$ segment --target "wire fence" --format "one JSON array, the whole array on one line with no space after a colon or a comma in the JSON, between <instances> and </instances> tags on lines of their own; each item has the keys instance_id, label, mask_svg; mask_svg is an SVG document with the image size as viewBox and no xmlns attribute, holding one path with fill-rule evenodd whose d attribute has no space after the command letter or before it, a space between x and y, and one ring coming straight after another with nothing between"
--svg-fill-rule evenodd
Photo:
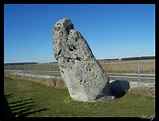
<instances>
[{"instance_id":1,"label":"wire fence","mask_svg":"<svg viewBox=\"0 0 159 121\"><path fill-rule=\"evenodd\" d=\"M56 82L54 81L51 80L57 80L63 81L62 80L59 68L57 63L51 63L49 64L30 64L12 65L4 65L4 73L7 74L13 75L15 76L19 76L23 78L30 77L36 79L47 79L50 81L47 83L50 83L52 81L52 83ZM125 68L126 66L126 64L116 63L100 63L104 70L114 70L112 71L108 71L109 75L116 73L119 75L119 74L123 74L127 75L129 74L132 76L136 76L138 83L138 89L139 91L142 83L140 83L141 79L140 79L142 75L147 76L155 77L155 67L154 63L148 63L144 64L139 62L134 62L130 63L129 61L128 67L130 68ZM146 71L144 72L151 72L150 74L146 73L147 74L140 73L142 69L143 72L144 68ZM122 70L125 70L121 73L119 73L118 68L122 68ZM114 65L115 65L117 69L113 69ZM132 70L130 71L125 71L127 70ZM151 87L153 86L151 85L150 85ZM143 66L144 65L146 66ZM133 73L130 73L131 72ZM153 84L154 86L154 83Z\"/></svg>"},{"instance_id":2,"label":"wire fence","mask_svg":"<svg viewBox=\"0 0 159 121\"><path fill-rule=\"evenodd\" d=\"M17 75L25 75L23 76L34 75L36 77L40 75L47 76L60 76L60 74L59 69L57 64L25 64L21 65L4 65L4 72L7 73L11 73Z\"/></svg>"},{"instance_id":3,"label":"wire fence","mask_svg":"<svg viewBox=\"0 0 159 121\"><path fill-rule=\"evenodd\" d=\"M139 61L108 61L100 62L101 65L104 70L109 74L126 75L128 74L138 76L138 74L146 76L155 76L155 61L153 60L143 60ZM57 76L61 76L60 73L59 67L57 63L46 63L44 64L23 64L19 65L13 64L15 65L4 64L4 71L10 73L23 73L23 75L27 74L42 75ZM137 67L140 66L140 68Z\"/></svg>"}]
</instances>

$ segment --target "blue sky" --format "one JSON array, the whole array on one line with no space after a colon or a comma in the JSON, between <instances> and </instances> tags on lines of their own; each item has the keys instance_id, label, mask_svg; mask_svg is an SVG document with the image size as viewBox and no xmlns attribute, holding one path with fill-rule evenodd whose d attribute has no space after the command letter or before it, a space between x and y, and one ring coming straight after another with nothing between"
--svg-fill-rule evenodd
<instances>
[{"instance_id":1,"label":"blue sky","mask_svg":"<svg viewBox=\"0 0 159 121\"><path fill-rule=\"evenodd\" d=\"M46 63L56 61L54 57L52 46L53 37L52 30L56 22L61 19L67 17L71 20L74 25L74 28L81 33L89 45L96 59L106 59L131 57L144 56L155 56L155 4L4 4L4 63L21 62L33 62Z\"/></svg>"}]
</instances>

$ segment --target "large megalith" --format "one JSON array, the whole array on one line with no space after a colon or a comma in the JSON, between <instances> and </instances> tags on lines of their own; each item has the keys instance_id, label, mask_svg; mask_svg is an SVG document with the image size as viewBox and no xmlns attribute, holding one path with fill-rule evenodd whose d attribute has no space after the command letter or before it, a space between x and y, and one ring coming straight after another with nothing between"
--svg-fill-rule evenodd
<instances>
[{"instance_id":1,"label":"large megalith","mask_svg":"<svg viewBox=\"0 0 159 121\"><path fill-rule=\"evenodd\" d=\"M109 82L109 78L107 74L102 68L98 62L95 58L89 46L86 41L80 33L74 29L74 27L70 19L66 18L65 18L56 22L53 29L53 44L54 56L58 63L61 73L61 75L67 86L70 96L73 100L87 102L92 102L103 101L108 99L112 99L115 97L111 94Z\"/></svg>"}]
</instances>

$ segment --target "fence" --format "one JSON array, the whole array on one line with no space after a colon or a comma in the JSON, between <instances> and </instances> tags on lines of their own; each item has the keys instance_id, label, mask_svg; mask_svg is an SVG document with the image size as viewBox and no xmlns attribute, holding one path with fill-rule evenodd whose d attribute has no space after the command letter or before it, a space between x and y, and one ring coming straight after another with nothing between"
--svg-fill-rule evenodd
<instances>
[{"instance_id":1,"label":"fence","mask_svg":"<svg viewBox=\"0 0 159 121\"><path fill-rule=\"evenodd\" d=\"M61 77L60 72L58 69L58 65L56 64L51 64L53 65L47 64L25 64L27 65L23 64L25 65L4 65L4 74L7 76L11 77L15 79L25 79L33 81L44 84L50 86L61 87L66 88L66 84L65 83Z\"/></svg>"},{"instance_id":2,"label":"fence","mask_svg":"<svg viewBox=\"0 0 159 121\"><path fill-rule=\"evenodd\" d=\"M140 60L138 61L99 61L99 62L104 70L109 74L112 75L110 74L124 75L128 74L137 76L139 72L141 77L141 75L147 76L145 75L150 75L154 76L155 74L155 60ZM4 65L4 71L10 73L22 73L23 75L28 74L40 75L55 76L60 76L59 68L57 63L46 63L42 64L33 64L9 65ZM138 71L138 64L140 64L140 71Z\"/></svg>"},{"instance_id":3,"label":"fence","mask_svg":"<svg viewBox=\"0 0 159 121\"><path fill-rule=\"evenodd\" d=\"M141 85L142 87L141 78L143 76L152 77L154 78L155 76L155 61L153 60L145 60L141 61L111 61L99 62L105 71L111 76L116 75L114 76L120 75L129 76L133 77L132 76L136 77L136 79L138 90L140 90ZM14 65L4 65L4 72L5 74L9 74L13 76L20 76L20 78L26 78L30 77L31 79L38 80L43 80L43 83L45 79L50 80L58 80L62 81L62 80L59 68L57 63L47 63L45 64L32 64ZM154 85L154 83L150 86ZM154 81L152 82L155 82L155 78ZM124 80L124 77L123 78Z\"/></svg>"},{"instance_id":4,"label":"fence","mask_svg":"<svg viewBox=\"0 0 159 121\"><path fill-rule=\"evenodd\" d=\"M60 77L60 74L59 69L57 64L25 64L23 65L4 65L4 73L8 73L8 74L10 73L15 75L32 76L37 77L41 75L46 78L50 78L52 76Z\"/></svg>"}]
</instances>

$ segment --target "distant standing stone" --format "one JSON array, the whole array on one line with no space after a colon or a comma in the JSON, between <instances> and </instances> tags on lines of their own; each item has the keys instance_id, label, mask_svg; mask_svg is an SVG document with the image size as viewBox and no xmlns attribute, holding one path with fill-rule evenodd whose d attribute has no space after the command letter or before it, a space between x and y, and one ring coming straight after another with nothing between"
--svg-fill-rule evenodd
<instances>
[{"instance_id":1,"label":"distant standing stone","mask_svg":"<svg viewBox=\"0 0 159 121\"><path fill-rule=\"evenodd\" d=\"M102 68L98 62L93 55L91 50L89 46L86 41L79 32L75 30L73 25L70 19L66 18L65 18L56 22L53 29L53 44L54 56L58 62L59 67L61 72L61 75L66 84L67 85L70 96L73 100L87 102L94 102L101 101L114 98L115 97L110 95L112 95L110 91L109 82L109 78L107 74Z\"/></svg>"}]
</instances>

